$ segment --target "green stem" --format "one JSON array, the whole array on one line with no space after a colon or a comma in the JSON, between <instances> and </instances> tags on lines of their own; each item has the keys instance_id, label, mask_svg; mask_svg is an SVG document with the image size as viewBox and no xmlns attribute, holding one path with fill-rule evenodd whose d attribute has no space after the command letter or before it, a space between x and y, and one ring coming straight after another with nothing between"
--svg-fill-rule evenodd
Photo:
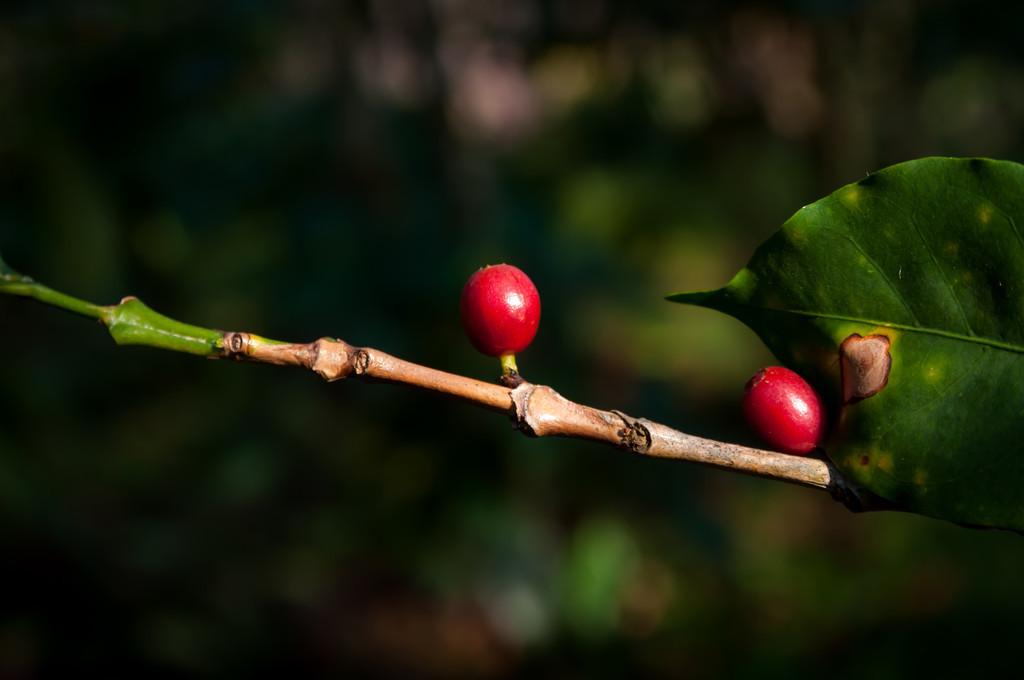
<instances>
[{"instance_id":1,"label":"green stem","mask_svg":"<svg viewBox=\"0 0 1024 680\"><path fill-rule=\"evenodd\" d=\"M27 277L15 274L0 275L0 292L13 295L32 298L49 305L56 307L87 317L97 319L101 318L103 307L88 302L60 292L40 284Z\"/></svg>"},{"instance_id":2,"label":"green stem","mask_svg":"<svg viewBox=\"0 0 1024 680\"><path fill-rule=\"evenodd\" d=\"M500 361L502 368L502 374L506 376L517 374L518 370L514 354L508 353L500 356Z\"/></svg>"},{"instance_id":3,"label":"green stem","mask_svg":"<svg viewBox=\"0 0 1024 680\"><path fill-rule=\"evenodd\" d=\"M0 293L31 298L48 305L90 318L101 320L117 345L141 345L210 357L225 356L223 341L224 334L220 331L182 323L156 312L134 297L126 297L117 305L102 306L56 291L12 270L0 258ZM262 339L259 340L269 343L276 342Z\"/></svg>"}]
</instances>

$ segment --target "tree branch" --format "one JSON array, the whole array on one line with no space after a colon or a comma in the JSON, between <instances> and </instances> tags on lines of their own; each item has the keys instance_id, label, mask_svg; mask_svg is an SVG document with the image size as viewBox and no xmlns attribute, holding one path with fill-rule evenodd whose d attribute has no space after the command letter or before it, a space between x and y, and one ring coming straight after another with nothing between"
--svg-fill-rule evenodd
<instances>
[{"instance_id":1,"label":"tree branch","mask_svg":"<svg viewBox=\"0 0 1024 680\"><path fill-rule=\"evenodd\" d=\"M598 409L568 400L550 387L524 382L512 388L446 372L412 363L372 348L355 347L339 339L324 338L305 344L286 343L243 332L224 332L181 323L155 312L135 297L126 297L117 305L100 306L57 292L13 271L0 258L0 293L32 298L40 302L101 321L118 345L142 345L208 357L300 367L313 371L329 382L354 377L408 385L451 396L509 415L524 434L536 437L559 436L603 442L641 455L687 461L829 491L833 497L856 511L888 508L887 502L847 483L837 469L826 459L796 456L697 437L642 418L634 418L619 411Z\"/></svg>"}]
</instances>

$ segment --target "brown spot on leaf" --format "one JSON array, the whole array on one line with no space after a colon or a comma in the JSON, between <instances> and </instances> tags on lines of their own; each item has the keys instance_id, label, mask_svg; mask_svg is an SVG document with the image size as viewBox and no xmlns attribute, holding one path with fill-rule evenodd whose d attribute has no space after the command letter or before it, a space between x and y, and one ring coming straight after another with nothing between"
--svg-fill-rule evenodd
<instances>
[{"instance_id":1,"label":"brown spot on leaf","mask_svg":"<svg viewBox=\"0 0 1024 680\"><path fill-rule=\"evenodd\" d=\"M864 337L856 333L847 337L840 345L840 362L844 404L850 404L875 395L886 386L891 368L890 340L886 335L871 335Z\"/></svg>"}]
</instances>

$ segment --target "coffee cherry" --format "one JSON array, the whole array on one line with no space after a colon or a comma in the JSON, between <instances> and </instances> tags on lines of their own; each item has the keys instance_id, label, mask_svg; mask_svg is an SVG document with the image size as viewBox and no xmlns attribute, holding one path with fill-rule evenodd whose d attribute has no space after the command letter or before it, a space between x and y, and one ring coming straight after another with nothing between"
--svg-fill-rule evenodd
<instances>
[{"instance_id":1,"label":"coffee cherry","mask_svg":"<svg viewBox=\"0 0 1024 680\"><path fill-rule=\"evenodd\" d=\"M747 382L743 402L743 408L746 419L751 428L771 447L792 454L807 454L820 445L824 432L824 409L820 399L812 387L796 373L784 367L772 366L760 370Z\"/></svg>"},{"instance_id":2,"label":"coffee cherry","mask_svg":"<svg viewBox=\"0 0 1024 680\"><path fill-rule=\"evenodd\" d=\"M482 353L491 356L501 357L505 375L515 370L514 354L523 350L532 342L539 324L541 307L539 295L536 288L528 276L515 266L504 264L482 267L468 279L461 296L461 317L466 334L475 348Z\"/></svg>"}]
</instances>

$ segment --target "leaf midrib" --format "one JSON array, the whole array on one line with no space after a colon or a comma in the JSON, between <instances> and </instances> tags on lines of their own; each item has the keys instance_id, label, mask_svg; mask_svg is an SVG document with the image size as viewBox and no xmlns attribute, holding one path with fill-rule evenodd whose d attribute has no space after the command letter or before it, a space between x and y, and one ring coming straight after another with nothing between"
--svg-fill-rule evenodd
<instances>
[{"instance_id":1,"label":"leaf midrib","mask_svg":"<svg viewBox=\"0 0 1024 680\"><path fill-rule=\"evenodd\" d=\"M733 302L728 302L723 304L717 304L713 307L724 312L726 307L753 309L813 318L818 318L887 327L910 332L932 335L979 345L987 346L1004 351L1020 354L1024 354L1024 346L975 335L965 335L960 333L922 326L876 320L844 315L769 307Z\"/></svg>"}]
</instances>

